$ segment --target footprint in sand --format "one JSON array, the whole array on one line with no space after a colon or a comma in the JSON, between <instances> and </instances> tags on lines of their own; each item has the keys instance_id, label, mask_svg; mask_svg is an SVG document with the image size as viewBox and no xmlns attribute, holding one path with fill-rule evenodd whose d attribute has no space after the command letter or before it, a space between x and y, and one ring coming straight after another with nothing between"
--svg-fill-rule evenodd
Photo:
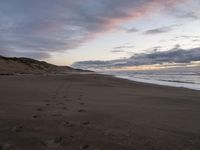
<instances>
[{"instance_id":1,"label":"footprint in sand","mask_svg":"<svg viewBox=\"0 0 200 150\"><path fill-rule=\"evenodd\" d=\"M1 145L0 143L0 150L6 150L12 146L9 144L5 144Z\"/></svg>"},{"instance_id":2,"label":"footprint in sand","mask_svg":"<svg viewBox=\"0 0 200 150\"><path fill-rule=\"evenodd\" d=\"M42 108L38 108L37 111L43 111L43 109Z\"/></svg>"},{"instance_id":3,"label":"footprint in sand","mask_svg":"<svg viewBox=\"0 0 200 150\"><path fill-rule=\"evenodd\" d=\"M64 137L58 137L54 138L44 142L42 142L43 145L47 147L55 148L59 147L62 143L64 139L62 138Z\"/></svg>"},{"instance_id":4,"label":"footprint in sand","mask_svg":"<svg viewBox=\"0 0 200 150\"><path fill-rule=\"evenodd\" d=\"M21 132L22 131L24 127L20 125L21 126L16 126L11 130L14 132Z\"/></svg>"},{"instance_id":5,"label":"footprint in sand","mask_svg":"<svg viewBox=\"0 0 200 150\"><path fill-rule=\"evenodd\" d=\"M66 107L61 107L61 109L66 110L68 108Z\"/></svg>"},{"instance_id":6,"label":"footprint in sand","mask_svg":"<svg viewBox=\"0 0 200 150\"><path fill-rule=\"evenodd\" d=\"M69 127L73 127L75 125L71 123L66 121L65 123L64 121L64 126Z\"/></svg>"},{"instance_id":7,"label":"footprint in sand","mask_svg":"<svg viewBox=\"0 0 200 150\"><path fill-rule=\"evenodd\" d=\"M88 145L83 145L79 148L82 149L89 149L90 147L90 145L86 144Z\"/></svg>"},{"instance_id":8,"label":"footprint in sand","mask_svg":"<svg viewBox=\"0 0 200 150\"><path fill-rule=\"evenodd\" d=\"M59 117L63 115L61 114L54 114L51 116L55 117Z\"/></svg>"},{"instance_id":9,"label":"footprint in sand","mask_svg":"<svg viewBox=\"0 0 200 150\"><path fill-rule=\"evenodd\" d=\"M81 123L84 125L89 125L91 123L88 121Z\"/></svg>"},{"instance_id":10,"label":"footprint in sand","mask_svg":"<svg viewBox=\"0 0 200 150\"><path fill-rule=\"evenodd\" d=\"M87 111L83 109L79 109L78 112L85 112Z\"/></svg>"},{"instance_id":11,"label":"footprint in sand","mask_svg":"<svg viewBox=\"0 0 200 150\"><path fill-rule=\"evenodd\" d=\"M32 118L36 119L40 116L35 115L33 115Z\"/></svg>"}]
</instances>

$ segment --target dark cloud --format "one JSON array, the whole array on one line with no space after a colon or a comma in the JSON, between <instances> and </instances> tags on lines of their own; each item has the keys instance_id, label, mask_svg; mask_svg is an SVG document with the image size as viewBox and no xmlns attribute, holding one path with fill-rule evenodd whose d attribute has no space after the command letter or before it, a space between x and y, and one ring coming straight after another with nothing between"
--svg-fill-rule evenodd
<instances>
[{"instance_id":1,"label":"dark cloud","mask_svg":"<svg viewBox=\"0 0 200 150\"><path fill-rule=\"evenodd\" d=\"M160 49L163 47L159 46L157 46L144 50L146 53L154 53L160 51Z\"/></svg>"},{"instance_id":2,"label":"dark cloud","mask_svg":"<svg viewBox=\"0 0 200 150\"><path fill-rule=\"evenodd\" d=\"M65 50L73 49L78 47L89 40L93 39L98 35L113 29L116 26L128 20L138 18L157 10L165 10L186 0L169 0L165 1L155 0L83 0L18 0L0 0L0 49L7 53L13 52L13 55L20 52L26 54L30 53L44 54L56 51L57 52L61 52ZM134 29L130 29L129 32L134 32Z\"/></svg>"},{"instance_id":3,"label":"dark cloud","mask_svg":"<svg viewBox=\"0 0 200 150\"><path fill-rule=\"evenodd\" d=\"M108 61L89 61L77 62L72 65L77 68L88 69L94 69L113 68L126 67L131 66L150 65L154 64L173 63L189 63L192 61L200 61L200 48L186 49L188 50L181 49L179 45L176 45L174 48L168 51L161 51L148 54L142 53L144 54L138 54L126 59L120 59Z\"/></svg>"},{"instance_id":4,"label":"dark cloud","mask_svg":"<svg viewBox=\"0 0 200 150\"><path fill-rule=\"evenodd\" d=\"M153 34L157 34L169 32L173 30L173 27L171 26L165 26L167 27L162 27L148 30L143 33L149 35Z\"/></svg>"}]
</instances>

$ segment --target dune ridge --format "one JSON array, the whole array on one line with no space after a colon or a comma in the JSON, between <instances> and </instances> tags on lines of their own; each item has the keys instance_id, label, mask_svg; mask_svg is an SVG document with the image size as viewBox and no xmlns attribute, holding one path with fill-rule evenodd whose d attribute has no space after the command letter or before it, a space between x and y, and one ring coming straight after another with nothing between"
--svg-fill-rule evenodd
<instances>
[{"instance_id":1,"label":"dune ridge","mask_svg":"<svg viewBox=\"0 0 200 150\"><path fill-rule=\"evenodd\" d=\"M50 73L59 73L78 72L82 71L84 70L75 69L68 66L58 66L51 64L48 63L44 61L39 61L34 59L22 57L19 58L15 57L8 57L0 56L0 74L3 75L9 75L18 73L19 74L33 74Z\"/></svg>"}]
</instances>

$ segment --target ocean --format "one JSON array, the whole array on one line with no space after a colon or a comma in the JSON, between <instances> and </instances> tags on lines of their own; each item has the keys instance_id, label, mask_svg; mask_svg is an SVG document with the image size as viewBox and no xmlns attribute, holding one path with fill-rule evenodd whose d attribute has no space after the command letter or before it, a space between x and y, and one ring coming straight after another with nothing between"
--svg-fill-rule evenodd
<instances>
[{"instance_id":1,"label":"ocean","mask_svg":"<svg viewBox=\"0 0 200 150\"><path fill-rule=\"evenodd\" d=\"M110 71L102 72L100 73L106 74L113 75L116 77L127 79L139 82L149 83L153 84L169 86L176 87L182 87L190 89L199 90L200 90L200 72L197 70L191 71L177 69L173 70L165 70L147 71Z\"/></svg>"}]
</instances>

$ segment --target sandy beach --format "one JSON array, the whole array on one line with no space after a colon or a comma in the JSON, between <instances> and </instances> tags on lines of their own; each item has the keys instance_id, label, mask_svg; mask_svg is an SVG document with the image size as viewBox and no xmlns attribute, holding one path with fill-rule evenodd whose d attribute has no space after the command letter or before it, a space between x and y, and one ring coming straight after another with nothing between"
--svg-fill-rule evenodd
<instances>
[{"instance_id":1,"label":"sandy beach","mask_svg":"<svg viewBox=\"0 0 200 150\"><path fill-rule=\"evenodd\" d=\"M135 82L103 75L89 74L70 74L68 75L24 75L0 76L0 150L77 150L81 149L92 150L185 150L200 150L200 91L188 90L188 89L160 86Z\"/></svg>"}]
</instances>

